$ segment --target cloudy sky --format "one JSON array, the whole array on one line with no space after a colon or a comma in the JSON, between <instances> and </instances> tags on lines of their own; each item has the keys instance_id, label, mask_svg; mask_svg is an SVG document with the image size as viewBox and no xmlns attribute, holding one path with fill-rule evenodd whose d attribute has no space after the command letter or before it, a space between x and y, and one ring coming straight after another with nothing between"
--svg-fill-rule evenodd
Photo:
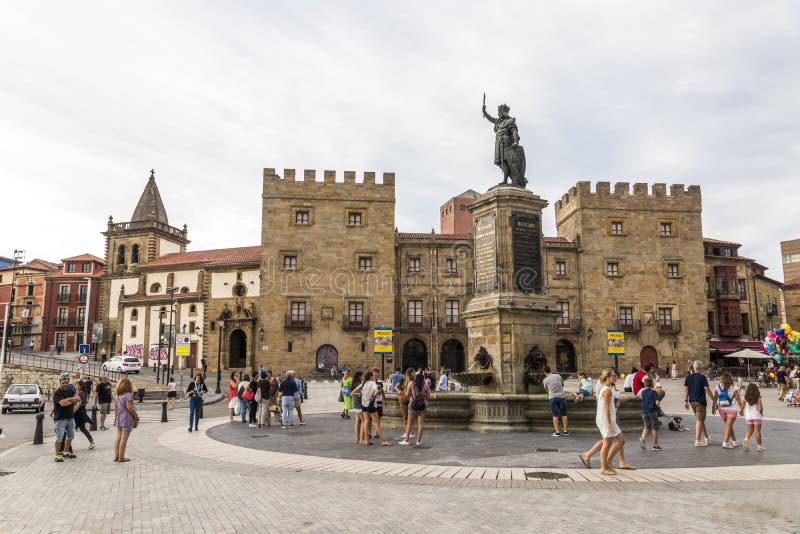
<instances>
[{"instance_id":1,"label":"cloudy sky","mask_svg":"<svg viewBox=\"0 0 800 534\"><path fill-rule=\"evenodd\" d=\"M260 194L263 167L393 172L397 173L397 224L402 231L438 231L438 207L449 197L471 187L482 192L499 180L493 158L493 132L479 111L483 91L490 109L505 101L512 107L527 154L529 187L552 203L578 180L683 183L703 186L705 236L744 243L741 252L770 266L773 278L782 279L779 240L800 237L797 206L800 201L800 5L796 2L469 2L139 2L5 2L0 9L0 166L5 230L0 235L0 255L10 256L14 248L26 249L26 256L55 260L87 251L102 256L107 217L127 221L153 167L172 225L188 224L193 250L258 244L260 239ZM547 208L547 235L555 235L553 207Z\"/></svg>"}]
</instances>

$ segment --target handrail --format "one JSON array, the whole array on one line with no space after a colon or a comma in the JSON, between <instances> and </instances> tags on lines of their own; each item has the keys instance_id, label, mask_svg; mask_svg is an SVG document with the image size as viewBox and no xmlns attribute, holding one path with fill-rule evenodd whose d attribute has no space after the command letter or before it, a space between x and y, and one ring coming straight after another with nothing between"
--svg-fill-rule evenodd
<instances>
[{"instance_id":1,"label":"handrail","mask_svg":"<svg viewBox=\"0 0 800 534\"><path fill-rule=\"evenodd\" d=\"M33 353L23 353L9 352L8 357L8 363L43 369L45 369L85 376L90 376L98 378L103 375L108 376L110 380L117 381L122 377L122 373L115 371L103 371L101 365L92 362L85 364L49 356L44 356Z\"/></svg>"}]
</instances>

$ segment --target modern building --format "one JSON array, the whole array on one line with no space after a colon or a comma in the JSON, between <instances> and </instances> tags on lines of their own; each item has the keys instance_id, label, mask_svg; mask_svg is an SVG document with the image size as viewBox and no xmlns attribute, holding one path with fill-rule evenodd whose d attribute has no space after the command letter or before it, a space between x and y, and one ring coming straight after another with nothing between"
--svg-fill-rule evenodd
<instances>
[{"instance_id":1,"label":"modern building","mask_svg":"<svg viewBox=\"0 0 800 534\"><path fill-rule=\"evenodd\" d=\"M445 202L440 208L440 229L442 234L467 234L472 232L473 228L473 217L469 208L481 194L473 190L469 189Z\"/></svg>"}]
</instances>

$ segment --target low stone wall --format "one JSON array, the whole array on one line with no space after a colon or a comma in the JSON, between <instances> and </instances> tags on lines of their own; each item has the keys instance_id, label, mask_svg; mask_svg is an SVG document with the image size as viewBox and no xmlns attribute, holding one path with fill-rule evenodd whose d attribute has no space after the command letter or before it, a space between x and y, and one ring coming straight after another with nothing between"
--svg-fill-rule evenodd
<instances>
[{"instance_id":1,"label":"low stone wall","mask_svg":"<svg viewBox=\"0 0 800 534\"><path fill-rule=\"evenodd\" d=\"M44 369L39 369L12 364L3 366L2 377L0 380L0 395L4 394L6 389L12 384L19 383L38 384L48 398L55 389L59 387L59 378L62 372ZM139 388L144 388L148 391L156 391L163 392L168 388L164 385L137 379L134 375L129 377L132 381L135 392ZM81 377L77 374L70 374L72 382L76 381ZM93 380L97 383L97 379Z\"/></svg>"},{"instance_id":2,"label":"low stone wall","mask_svg":"<svg viewBox=\"0 0 800 534\"><path fill-rule=\"evenodd\" d=\"M447 392L431 394L425 418L425 427L436 430L471 430L479 432L552 432L553 426L547 395L508 395ZM589 398L578 404L569 399L568 412L570 432L583 433L598 433L595 421L597 405L594 398ZM617 411L620 427L625 432L638 432L642 429L641 410L641 400L631 396ZM402 428L402 420L396 394L387 394L382 425L391 428Z\"/></svg>"}]
</instances>

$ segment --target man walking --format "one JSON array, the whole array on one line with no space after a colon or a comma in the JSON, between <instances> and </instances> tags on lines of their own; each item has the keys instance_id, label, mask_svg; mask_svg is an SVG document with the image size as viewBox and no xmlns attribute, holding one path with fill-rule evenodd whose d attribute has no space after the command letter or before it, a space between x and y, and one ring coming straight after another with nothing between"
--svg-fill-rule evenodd
<instances>
[{"instance_id":1,"label":"man walking","mask_svg":"<svg viewBox=\"0 0 800 534\"><path fill-rule=\"evenodd\" d=\"M101 430L109 430L105 425L106 418L110 411L110 406L112 398L112 388L106 375L102 375L95 389L94 401L100 412L100 424L98 428Z\"/></svg>"},{"instance_id":2,"label":"man walking","mask_svg":"<svg viewBox=\"0 0 800 534\"><path fill-rule=\"evenodd\" d=\"M68 387L70 379L68 374L63 374L60 378L60 386L53 396L53 412L55 431L55 462L63 462L62 453L62 439L64 443L63 448L65 457L70 458L76 458L70 447L71 442L74 438L75 425L74 416L74 411L75 405L80 403L80 397Z\"/></svg>"},{"instance_id":3,"label":"man walking","mask_svg":"<svg viewBox=\"0 0 800 534\"><path fill-rule=\"evenodd\" d=\"M201 363L202 369L203 377L204 381L206 378L208 366L208 360L204 355L201 359Z\"/></svg>"},{"instance_id":4,"label":"man walking","mask_svg":"<svg viewBox=\"0 0 800 534\"><path fill-rule=\"evenodd\" d=\"M567 403L563 379L560 375L552 372L549 366L545 366L543 370L545 374L543 385L548 393L549 402L553 421L554 431L550 436L557 437L562 435L569 436L568 428ZM559 431L559 419L561 419L563 428L563 433Z\"/></svg>"},{"instance_id":5,"label":"man walking","mask_svg":"<svg viewBox=\"0 0 800 534\"><path fill-rule=\"evenodd\" d=\"M304 426L305 424L302 413L303 393L303 385L301 379L298 378L293 374L292 378L297 386L297 391L294 395L295 403L295 409L296 409L299 421L299 425Z\"/></svg>"},{"instance_id":6,"label":"man walking","mask_svg":"<svg viewBox=\"0 0 800 534\"><path fill-rule=\"evenodd\" d=\"M713 400L713 396L706 377L700 372L701 362L696 359L692 365L692 373L686 376L684 387L685 393L685 408L688 410L691 405L696 419L696 424L695 447L708 447L708 433L705 424L707 404L706 395Z\"/></svg>"},{"instance_id":7,"label":"man walking","mask_svg":"<svg viewBox=\"0 0 800 534\"><path fill-rule=\"evenodd\" d=\"M102 363L105 363L107 359L107 351L105 347L101 350L101 359Z\"/></svg>"},{"instance_id":8,"label":"man walking","mask_svg":"<svg viewBox=\"0 0 800 534\"><path fill-rule=\"evenodd\" d=\"M281 401L282 407L282 423L281 428L284 429L290 426L293 426L293 413L295 409L295 398L294 396L297 391L297 384L293 381L294 371L287 371L286 378L281 381L279 389L282 397Z\"/></svg>"}]
</instances>

